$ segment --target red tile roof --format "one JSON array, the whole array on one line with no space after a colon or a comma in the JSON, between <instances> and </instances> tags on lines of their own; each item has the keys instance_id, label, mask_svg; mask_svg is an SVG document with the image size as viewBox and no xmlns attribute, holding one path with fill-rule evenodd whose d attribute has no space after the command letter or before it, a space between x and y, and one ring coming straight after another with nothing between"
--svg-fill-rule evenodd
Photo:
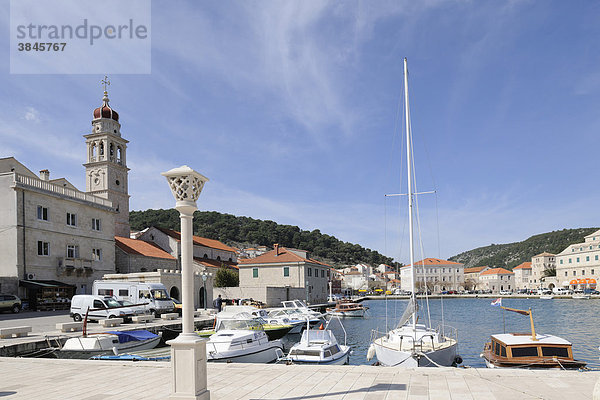
<instances>
[{"instance_id":1,"label":"red tile roof","mask_svg":"<svg viewBox=\"0 0 600 400\"><path fill-rule=\"evenodd\" d=\"M516 269L531 269L532 267L532 263L530 262L525 262L521 264L520 265L513 268L513 272Z\"/></svg>"},{"instance_id":2,"label":"red tile roof","mask_svg":"<svg viewBox=\"0 0 600 400\"><path fill-rule=\"evenodd\" d=\"M169 259L176 260L173 256L163 250L155 244L139 240L122 237L115 236L115 245L125 252L129 254L133 254L157 258Z\"/></svg>"},{"instance_id":3,"label":"red tile roof","mask_svg":"<svg viewBox=\"0 0 600 400\"><path fill-rule=\"evenodd\" d=\"M434 258L426 258L426 259L419 261L415 262L416 267L417 266L428 265L446 265L450 264L461 265L463 264L461 263L445 260ZM409 266L411 265L406 265Z\"/></svg>"},{"instance_id":4,"label":"red tile roof","mask_svg":"<svg viewBox=\"0 0 600 400\"><path fill-rule=\"evenodd\" d=\"M481 273L481 275L502 274L514 274L513 272L508 270L504 268L493 268L491 269L490 269Z\"/></svg>"},{"instance_id":5,"label":"red tile roof","mask_svg":"<svg viewBox=\"0 0 600 400\"><path fill-rule=\"evenodd\" d=\"M197 236L193 236L193 242L194 244L216 249L221 250L232 252L236 253L236 249L228 246L217 240L205 238ZM181 240L180 237L181 236L180 232L164 228L155 227L160 231L174 238L179 241Z\"/></svg>"},{"instance_id":6,"label":"red tile roof","mask_svg":"<svg viewBox=\"0 0 600 400\"><path fill-rule=\"evenodd\" d=\"M479 273L484 269L489 267L486 266L482 266L478 267L473 267L465 268L464 271L465 274L470 273Z\"/></svg>"},{"instance_id":7,"label":"red tile roof","mask_svg":"<svg viewBox=\"0 0 600 400\"><path fill-rule=\"evenodd\" d=\"M256 257L257 258L239 260L239 266L242 267L250 265L270 264L275 263L305 262L330 267L330 265L321 262L313 259L308 258L304 258L289 250L285 248L280 246L278 250L279 254L276 254L276 250L270 251Z\"/></svg>"},{"instance_id":8,"label":"red tile roof","mask_svg":"<svg viewBox=\"0 0 600 400\"><path fill-rule=\"evenodd\" d=\"M218 268L222 265L228 268L233 269L239 269L239 267L234 263L227 261L222 261L202 258L198 257L194 257L194 261L207 267Z\"/></svg>"}]
</instances>

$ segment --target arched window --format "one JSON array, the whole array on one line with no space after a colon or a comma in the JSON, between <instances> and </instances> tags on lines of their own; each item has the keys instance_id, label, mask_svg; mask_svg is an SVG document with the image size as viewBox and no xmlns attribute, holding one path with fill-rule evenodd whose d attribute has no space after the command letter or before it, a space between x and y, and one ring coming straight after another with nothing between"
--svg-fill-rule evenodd
<instances>
[{"instance_id":1,"label":"arched window","mask_svg":"<svg viewBox=\"0 0 600 400\"><path fill-rule=\"evenodd\" d=\"M178 299L176 300L181 300L179 293L180 293L178 287L174 286L170 289L170 290L169 294L171 298Z\"/></svg>"},{"instance_id":2,"label":"arched window","mask_svg":"<svg viewBox=\"0 0 600 400\"><path fill-rule=\"evenodd\" d=\"M109 150L109 156L111 161L114 161L114 147L113 143L110 143Z\"/></svg>"},{"instance_id":3,"label":"arched window","mask_svg":"<svg viewBox=\"0 0 600 400\"><path fill-rule=\"evenodd\" d=\"M219 261L221 261L221 257L219 256L217 256L216 260Z\"/></svg>"},{"instance_id":4,"label":"arched window","mask_svg":"<svg viewBox=\"0 0 600 400\"><path fill-rule=\"evenodd\" d=\"M91 144L91 160L94 161L95 161L96 158L97 146L95 142Z\"/></svg>"},{"instance_id":5,"label":"arched window","mask_svg":"<svg viewBox=\"0 0 600 400\"><path fill-rule=\"evenodd\" d=\"M118 146L117 149L117 163L122 163L122 150L120 146Z\"/></svg>"},{"instance_id":6,"label":"arched window","mask_svg":"<svg viewBox=\"0 0 600 400\"><path fill-rule=\"evenodd\" d=\"M100 156L104 156L104 144L102 141L99 146L99 154Z\"/></svg>"},{"instance_id":7,"label":"arched window","mask_svg":"<svg viewBox=\"0 0 600 400\"><path fill-rule=\"evenodd\" d=\"M205 252L204 257L204 259L208 259L208 256Z\"/></svg>"}]
</instances>

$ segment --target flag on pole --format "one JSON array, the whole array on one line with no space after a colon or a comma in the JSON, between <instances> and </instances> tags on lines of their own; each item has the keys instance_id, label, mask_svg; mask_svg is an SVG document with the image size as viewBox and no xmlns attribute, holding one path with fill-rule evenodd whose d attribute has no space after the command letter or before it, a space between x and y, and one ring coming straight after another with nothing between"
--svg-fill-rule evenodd
<instances>
[{"instance_id":1,"label":"flag on pole","mask_svg":"<svg viewBox=\"0 0 600 400\"><path fill-rule=\"evenodd\" d=\"M491 306L501 306L502 304L502 298L499 298L491 302Z\"/></svg>"}]
</instances>

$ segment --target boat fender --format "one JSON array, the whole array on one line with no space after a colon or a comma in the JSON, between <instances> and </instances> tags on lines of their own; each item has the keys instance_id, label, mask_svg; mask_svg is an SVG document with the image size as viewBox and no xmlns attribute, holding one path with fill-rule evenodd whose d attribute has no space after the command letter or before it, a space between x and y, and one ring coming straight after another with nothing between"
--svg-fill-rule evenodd
<instances>
[{"instance_id":1,"label":"boat fender","mask_svg":"<svg viewBox=\"0 0 600 400\"><path fill-rule=\"evenodd\" d=\"M454 359L454 363L457 365L462 364L463 362L463 360L461 356L457 355Z\"/></svg>"},{"instance_id":2,"label":"boat fender","mask_svg":"<svg viewBox=\"0 0 600 400\"><path fill-rule=\"evenodd\" d=\"M115 356L118 356L119 354L118 349L116 347L112 347L112 351Z\"/></svg>"},{"instance_id":3,"label":"boat fender","mask_svg":"<svg viewBox=\"0 0 600 400\"><path fill-rule=\"evenodd\" d=\"M375 348L374 344L371 344L368 349L367 356L367 361L370 361L375 355Z\"/></svg>"}]
</instances>

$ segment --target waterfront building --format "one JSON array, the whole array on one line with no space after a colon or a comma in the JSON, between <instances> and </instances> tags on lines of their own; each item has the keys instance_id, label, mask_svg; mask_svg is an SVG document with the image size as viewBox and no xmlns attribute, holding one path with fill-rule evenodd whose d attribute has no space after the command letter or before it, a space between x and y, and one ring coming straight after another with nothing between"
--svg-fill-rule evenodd
<instances>
[{"instance_id":1,"label":"waterfront building","mask_svg":"<svg viewBox=\"0 0 600 400\"><path fill-rule=\"evenodd\" d=\"M491 268L487 266L480 266L478 267L474 267L464 268L464 278L465 286L464 284L466 290L478 290L482 289L480 286L479 274Z\"/></svg>"},{"instance_id":2,"label":"waterfront building","mask_svg":"<svg viewBox=\"0 0 600 400\"><path fill-rule=\"evenodd\" d=\"M560 253L556 255L556 277L560 285L565 288L578 289L595 288L598 280L600 279L600 229L585 237L583 243L573 244L569 246Z\"/></svg>"},{"instance_id":3,"label":"waterfront building","mask_svg":"<svg viewBox=\"0 0 600 400\"><path fill-rule=\"evenodd\" d=\"M479 279L481 283L482 289L486 290L490 290L494 293L498 293L505 290L507 291L511 291L515 289L514 277L514 273L504 268L490 268L480 274Z\"/></svg>"},{"instance_id":4,"label":"waterfront building","mask_svg":"<svg viewBox=\"0 0 600 400\"><path fill-rule=\"evenodd\" d=\"M548 286L545 277L548 272L556 269L556 255L548 252L544 252L539 254L532 257L531 262L530 288L540 288Z\"/></svg>"},{"instance_id":5,"label":"waterfront building","mask_svg":"<svg viewBox=\"0 0 600 400\"><path fill-rule=\"evenodd\" d=\"M532 276L532 262L523 262L523 263L513 268L515 289L530 289L535 288L530 281Z\"/></svg>"},{"instance_id":6,"label":"waterfront building","mask_svg":"<svg viewBox=\"0 0 600 400\"><path fill-rule=\"evenodd\" d=\"M464 264L451 261L433 258L427 258L415 263L416 287L418 292L426 288L434 293L451 290L458 291L464 290L465 281L464 274ZM401 290L412 291L412 275L410 265L400 267Z\"/></svg>"},{"instance_id":7,"label":"waterfront building","mask_svg":"<svg viewBox=\"0 0 600 400\"><path fill-rule=\"evenodd\" d=\"M215 294L221 293L225 298L252 298L263 302L271 306L277 306L281 301L291 299L304 299L310 303L321 303L327 300L329 286L330 266L326 264L310 258L308 252L303 250L285 248L275 244L273 250L251 259L245 259L239 260L239 288L215 288Z\"/></svg>"}]
</instances>

